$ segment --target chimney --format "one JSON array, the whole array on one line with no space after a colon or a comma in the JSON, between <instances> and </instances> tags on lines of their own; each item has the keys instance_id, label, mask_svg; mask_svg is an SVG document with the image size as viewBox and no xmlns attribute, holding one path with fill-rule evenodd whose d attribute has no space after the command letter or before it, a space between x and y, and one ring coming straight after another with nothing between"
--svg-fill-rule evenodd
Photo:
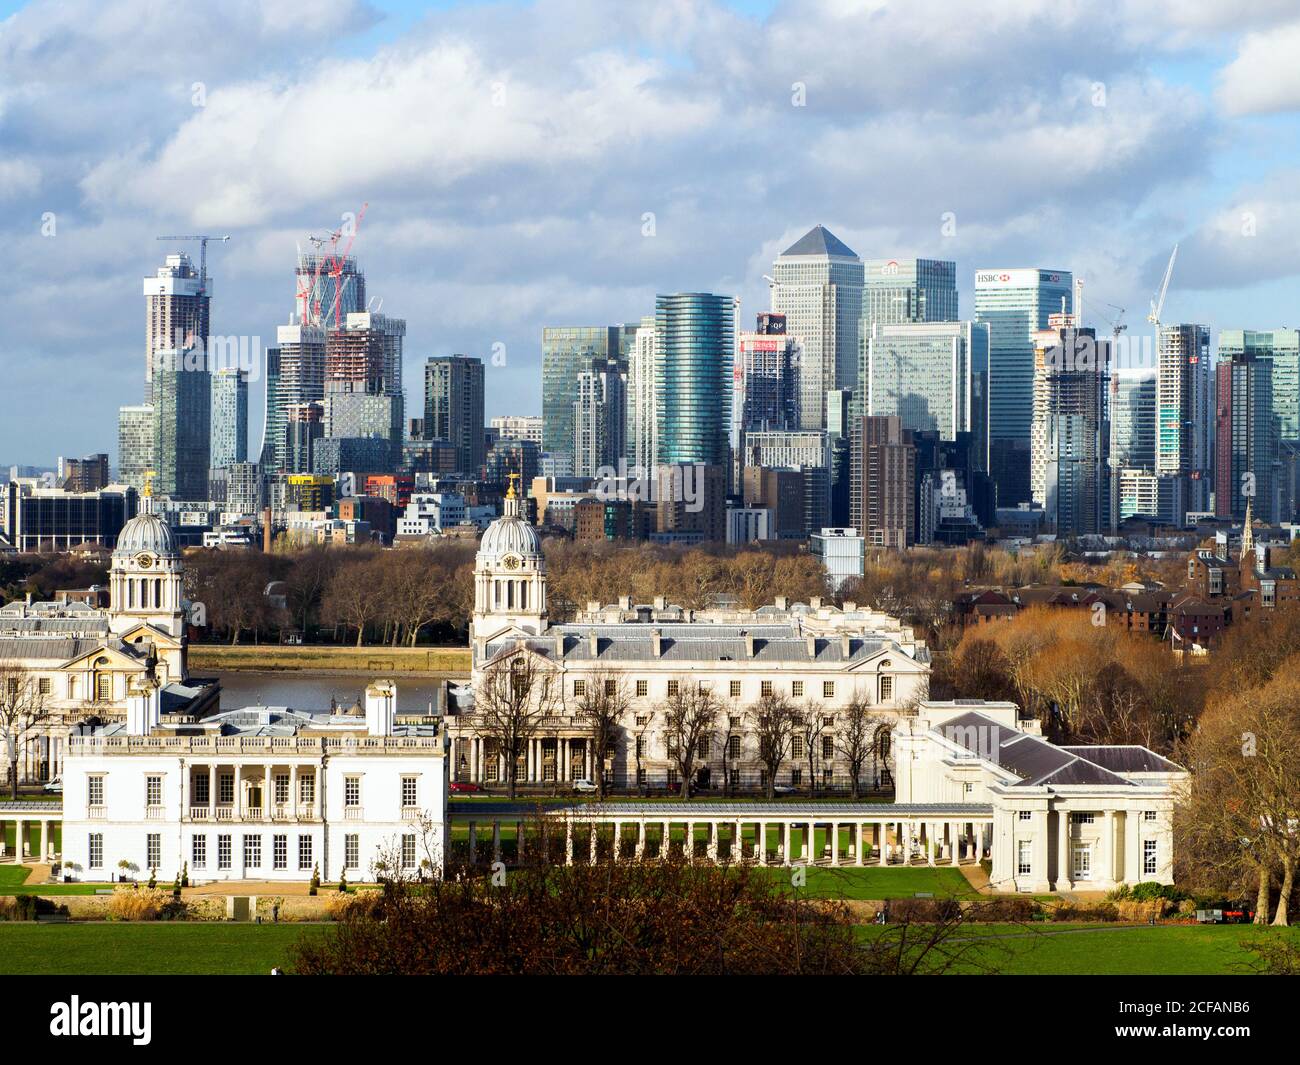
<instances>
[{"instance_id":1,"label":"chimney","mask_svg":"<svg viewBox=\"0 0 1300 1065\"><path fill-rule=\"evenodd\" d=\"M599 601L589 600L586 605L588 614L595 614L599 612L602 604Z\"/></svg>"},{"instance_id":2,"label":"chimney","mask_svg":"<svg viewBox=\"0 0 1300 1065\"><path fill-rule=\"evenodd\" d=\"M777 596L775 599L775 605L778 610L784 610L788 609L788 598L785 596Z\"/></svg>"},{"instance_id":3,"label":"chimney","mask_svg":"<svg viewBox=\"0 0 1300 1065\"><path fill-rule=\"evenodd\" d=\"M849 634L846 633L841 635L841 645L842 657L846 662L851 656L851 639Z\"/></svg>"},{"instance_id":4,"label":"chimney","mask_svg":"<svg viewBox=\"0 0 1300 1065\"><path fill-rule=\"evenodd\" d=\"M563 658L565 647L565 637L562 631L557 631L554 636L555 648L555 653L558 658Z\"/></svg>"},{"instance_id":5,"label":"chimney","mask_svg":"<svg viewBox=\"0 0 1300 1065\"><path fill-rule=\"evenodd\" d=\"M746 631L742 633L745 641L746 657L752 659L755 655L755 641L752 632Z\"/></svg>"},{"instance_id":6,"label":"chimney","mask_svg":"<svg viewBox=\"0 0 1300 1065\"><path fill-rule=\"evenodd\" d=\"M269 553L272 549L273 532L272 523L272 512L269 506L263 510L263 548L264 552Z\"/></svg>"},{"instance_id":7,"label":"chimney","mask_svg":"<svg viewBox=\"0 0 1300 1065\"><path fill-rule=\"evenodd\" d=\"M396 709L396 684L390 680L377 680L367 687L365 694L365 717L368 736L392 736Z\"/></svg>"},{"instance_id":8,"label":"chimney","mask_svg":"<svg viewBox=\"0 0 1300 1065\"><path fill-rule=\"evenodd\" d=\"M846 601L843 605L843 612L848 613L856 611L857 606L856 602Z\"/></svg>"},{"instance_id":9,"label":"chimney","mask_svg":"<svg viewBox=\"0 0 1300 1065\"><path fill-rule=\"evenodd\" d=\"M812 597L810 600L810 605L813 610L820 610L823 601L821 597Z\"/></svg>"},{"instance_id":10,"label":"chimney","mask_svg":"<svg viewBox=\"0 0 1300 1065\"><path fill-rule=\"evenodd\" d=\"M160 722L161 710L161 692L158 686L147 682L143 685L129 687L127 698L126 731L129 736L148 736Z\"/></svg>"},{"instance_id":11,"label":"chimney","mask_svg":"<svg viewBox=\"0 0 1300 1065\"><path fill-rule=\"evenodd\" d=\"M594 658L598 657L599 651L599 640L596 632L594 629L590 631L588 638L590 655Z\"/></svg>"},{"instance_id":12,"label":"chimney","mask_svg":"<svg viewBox=\"0 0 1300 1065\"><path fill-rule=\"evenodd\" d=\"M619 605L620 609L626 611L631 609L632 603L632 597L629 595L624 595L619 598Z\"/></svg>"},{"instance_id":13,"label":"chimney","mask_svg":"<svg viewBox=\"0 0 1300 1065\"><path fill-rule=\"evenodd\" d=\"M662 657L662 632L658 629L654 629L651 634L652 638L652 643L653 657L658 658Z\"/></svg>"},{"instance_id":14,"label":"chimney","mask_svg":"<svg viewBox=\"0 0 1300 1065\"><path fill-rule=\"evenodd\" d=\"M666 609L666 598L663 596L656 596L653 601L653 606L655 610L660 611Z\"/></svg>"},{"instance_id":15,"label":"chimney","mask_svg":"<svg viewBox=\"0 0 1300 1065\"><path fill-rule=\"evenodd\" d=\"M812 634L808 634L806 637L806 642L808 657L811 659L815 659L816 655L816 637Z\"/></svg>"}]
</instances>

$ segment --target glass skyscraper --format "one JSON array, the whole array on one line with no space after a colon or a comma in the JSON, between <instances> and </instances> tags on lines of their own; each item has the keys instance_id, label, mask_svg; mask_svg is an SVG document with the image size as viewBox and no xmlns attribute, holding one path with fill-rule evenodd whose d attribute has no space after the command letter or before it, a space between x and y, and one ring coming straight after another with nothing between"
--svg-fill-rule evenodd
<instances>
[{"instance_id":1,"label":"glass skyscraper","mask_svg":"<svg viewBox=\"0 0 1300 1065\"><path fill-rule=\"evenodd\" d=\"M626 372L637 329L634 325L570 327L544 327L542 339L542 387L543 451L553 454L562 453L572 459L574 448L574 404L578 398L578 375L592 370L594 363L603 367L611 361L618 363L619 369Z\"/></svg>"},{"instance_id":2,"label":"glass skyscraper","mask_svg":"<svg viewBox=\"0 0 1300 1065\"><path fill-rule=\"evenodd\" d=\"M682 293L657 296L655 331L655 380L657 464L705 464L728 468L735 333L734 326L735 298L707 293Z\"/></svg>"},{"instance_id":3,"label":"glass skyscraper","mask_svg":"<svg viewBox=\"0 0 1300 1065\"><path fill-rule=\"evenodd\" d=\"M1250 355L1272 361L1272 399L1274 412L1278 419L1280 438L1285 441L1300 441L1300 329L1278 329L1267 331L1239 330L1220 330L1218 350L1220 360L1229 359L1236 355Z\"/></svg>"},{"instance_id":4,"label":"glass skyscraper","mask_svg":"<svg viewBox=\"0 0 1300 1065\"><path fill-rule=\"evenodd\" d=\"M1134 370L1113 370L1110 383L1111 467L1155 471L1155 433L1157 380L1155 370L1150 368Z\"/></svg>"},{"instance_id":5,"label":"glass skyscraper","mask_svg":"<svg viewBox=\"0 0 1300 1065\"><path fill-rule=\"evenodd\" d=\"M998 488L998 506L1012 506L1030 500L1029 475L1029 445L1033 406L1034 364L1034 332L1048 328L1048 315L1073 312L1072 274L1062 270L1026 269L978 269L975 279L975 319L989 326L989 435L990 469Z\"/></svg>"},{"instance_id":6,"label":"glass skyscraper","mask_svg":"<svg viewBox=\"0 0 1300 1065\"><path fill-rule=\"evenodd\" d=\"M216 370L212 375L210 464L212 468L224 468L236 463L247 462L248 455L248 373L232 366Z\"/></svg>"}]
</instances>

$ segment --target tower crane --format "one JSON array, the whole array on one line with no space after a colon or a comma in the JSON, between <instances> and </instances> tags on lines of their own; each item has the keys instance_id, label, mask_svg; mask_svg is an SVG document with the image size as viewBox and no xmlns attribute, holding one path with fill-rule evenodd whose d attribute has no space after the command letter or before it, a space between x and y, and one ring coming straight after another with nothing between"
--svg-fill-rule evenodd
<instances>
[{"instance_id":1,"label":"tower crane","mask_svg":"<svg viewBox=\"0 0 1300 1065\"><path fill-rule=\"evenodd\" d=\"M1148 316L1148 321L1156 326L1158 332L1161 323L1160 318L1173 271L1179 245L1175 243L1157 297L1151 301L1151 310Z\"/></svg>"},{"instance_id":2,"label":"tower crane","mask_svg":"<svg viewBox=\"0 0 1300 1065\"><path fill-rule=\"evenodd\" d=\"M207 245L209 241L227 242L231 239L229 235L220 236L206 235L170 235L156 237L160 241L200 241L200 282L201 294L206 295L207 289L206 255L207 251Z\"/></svg>"}]
</instances>

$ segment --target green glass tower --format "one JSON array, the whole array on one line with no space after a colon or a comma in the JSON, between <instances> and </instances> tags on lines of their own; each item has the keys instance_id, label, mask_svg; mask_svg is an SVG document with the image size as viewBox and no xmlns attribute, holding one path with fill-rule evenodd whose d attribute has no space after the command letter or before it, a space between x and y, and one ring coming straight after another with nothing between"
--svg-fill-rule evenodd
<instances>
[{"instance_id":1,"label":"green glass tower","mask_svg":"<svg viewBox=\"0 0 1300 1065\"><path fill-rule=\"evenodd\" d=\"M728 467L735 335L734 324L734 297L704 293L681 293L657 296L655 327L655 388L658 464L704 464Z\"/></svg>"}]
</instances>

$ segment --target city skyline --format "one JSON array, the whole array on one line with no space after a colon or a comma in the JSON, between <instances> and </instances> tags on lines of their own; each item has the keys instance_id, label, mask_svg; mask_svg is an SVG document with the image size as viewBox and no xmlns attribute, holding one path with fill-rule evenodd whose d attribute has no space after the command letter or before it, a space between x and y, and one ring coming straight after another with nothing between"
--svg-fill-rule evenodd
<instances>
[{"instance_id":1,"label":"city skyline","mask_svg":"<svg viewBox=\"0 0 1300 1065\"><path fill-rule=\"evenodd\" d=\"M1293 325L1295 224L1286 177L1297 163L1294 129L1300 93L1280 64L1300 25L1281 3L1220 19L1204 6L1142 15L1121 4L1102 15L972 5L942 20L948 51L942 80L924 65L868 80L846 59L833 18L867 20L871 12L818 3L687 5L673 35L646 15L559 3L521 4L510 34L490 36L490 15L451 3L418 20L405 4L327 2L305 31L236 3L196 19L178 9L134 30L133 52L159 34L175 41L148 84L113 60L122 31L78 14L85 5L1 5L0 55L27 104L0 117L2 228L23 268L24 287L6 289L0 344L15 412L0 428L0 463L53 464L38 427L48 416L52 381L68 425L56 450L70 455L115 450L117 408L140 402L140 313L130 294L168 251L197 252L192 244L158 244L158 233L229 232L233 240L209 250L213 335L260 337L265 352L292 309L298 251L368 203L352 252L385 312L408 319L406 379L429 357L462 352L485 360L489 415L536 413L542 326L640 321L660 292L705 291L738 296L740 322L769 307L765 274L779 252L820 223L864 258L917 257L956 261L961 318L973 317L973 273L982 266L1052 264L1086 281L1084 325L1107 331L1087 302L1126 306L1131 335L1150 335L1143 318L1173 243L1181 248L1163 319L1225 329L1270 330ZM326 106L360 139L359 150L335 154L312 123L306 148L280 126ZM736 150L759 119L784 136L796 163L777 179L765 159ZM430 145L453 143L464 120L486 133L446 161L433 186L410 192ZM871 32L882 49L926 19L925 4L877 12ZM230 130L245 124L272 148L257 168L231 171ZM781 60L724 83L705 56L739 57L758 48ZM535 161L543 128L562 162L585 164L584 178L561 186ZM580 72L577 84L558 83L543 59L561 38ZM1024 145L1026 162L990 186L969 177ZM1008 54L1032 45L1045 57L1037 71L1008 74ZM441 84L449 117L434 121L411 108ZM412 129L360 167L372 137L391 137L394 122ZM250 381L250 431L259 440L264 388ZM936 115L926 141L917 140L908 117L926 108ZM41 67L33 57L57 39L64 58ZM136 139L120 144L121 121L96 121L108 111L132 125ZM298 65L303 31L322 61ZM998 37L980 40L981 19L999 17ZM700 138L726 123L735 128L709 146ZM409 76L384 85L377 75L389 66ZM743 102L757 117L731 121ZM860 163L869 140L880 161Z\"/></svg>"}]
</instances>

